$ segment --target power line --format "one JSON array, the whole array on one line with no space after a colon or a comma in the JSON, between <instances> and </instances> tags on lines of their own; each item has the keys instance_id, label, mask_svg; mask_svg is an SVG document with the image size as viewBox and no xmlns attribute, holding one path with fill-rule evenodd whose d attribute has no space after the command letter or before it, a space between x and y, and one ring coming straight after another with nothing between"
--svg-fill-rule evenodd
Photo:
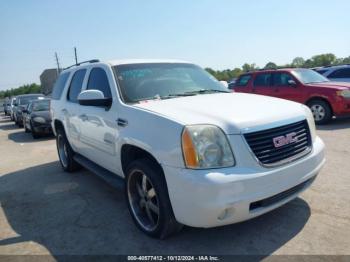
<instances>
[{"instance_id":1,"label":"power line","mask_svg":"<svg viewBox=\"0 0 350 262\"><path fill-rule=\"evenodd\" d=\"M57 65L57 77L59 75L60 71L60 66L58 57L57 52L55 52L55 56Z\"/></svg>"}]
</instances>

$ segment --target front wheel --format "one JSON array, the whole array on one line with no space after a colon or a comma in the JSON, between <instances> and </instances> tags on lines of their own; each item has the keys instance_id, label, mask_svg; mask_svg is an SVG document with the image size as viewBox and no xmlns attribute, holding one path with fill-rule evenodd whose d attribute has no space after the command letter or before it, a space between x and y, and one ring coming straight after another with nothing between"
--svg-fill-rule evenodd
<instances>
[{"instance_id":1,"label":"front wheel","mask_svg":"<svg viewBox=\"0 0 350 262\"><path fill-rule=\"evenodd\" d=\"M329 122L332 118L332 112L330 107L327 102L320 100L314 100L309 103L308 104L308 105L312 112L315 120L315 123L319 125L325 124Z\"/></svg>"},{"instance_id":2,"label":"front wheel","mask_svg":"<svg viewBox=\"0 0 350 262\"><path fill-rule=\"evenodd\" d=\"M148 159L141 159L131 163L127 169L126 176L126 194L128 207L131 215L137 227L149 236L163 239L175 232L179 231L183 226L176 221L173 212L167 190L166 182L162 170Z\"/></svg>"}]
</instances>

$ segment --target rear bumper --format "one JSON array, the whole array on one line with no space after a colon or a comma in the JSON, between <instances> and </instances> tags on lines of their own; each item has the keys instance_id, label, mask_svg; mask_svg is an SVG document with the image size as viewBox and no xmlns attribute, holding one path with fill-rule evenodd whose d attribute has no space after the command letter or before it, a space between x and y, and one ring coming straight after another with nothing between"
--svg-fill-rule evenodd
<instances>
[{"instance_id":1,"label":"rear bumper","mask_svg":"<svg viewBox=\"0 0 350 262\"><path fill-rule=\"evenodd\" d=\"M253 218L272 210L286 203L295 198L303 191L309 187L325 162L324 155L324 145L321 139L317 137L314 143L312 152L304 157L287 165L281 167L269 169L242 168L237 167L207 170L193 170L176 168L167 166L163 166L167 182L170 199L176 219L183 224L196 227L213 227L235 223Z\"/></svg>"}]
</instances>

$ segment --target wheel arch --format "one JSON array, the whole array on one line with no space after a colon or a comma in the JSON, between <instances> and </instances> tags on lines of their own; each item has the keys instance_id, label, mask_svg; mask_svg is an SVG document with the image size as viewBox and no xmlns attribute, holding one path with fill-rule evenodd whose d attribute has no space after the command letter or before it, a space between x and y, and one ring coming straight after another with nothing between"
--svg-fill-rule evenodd
<instances>
[{"instance_id":1,"label":"wheel arch","mask_svg":"<svg viewBox=\"0 0 350 262\"><path fill-rule=\"evenodd\" d=\"M135 145L126 143L121 146L120 153L120 157L123 174L126 175L126 171L128 166L131 162L136 160L139 159L147 159L154 165L161 170L162 173L165 179L164 172L164 171L160 163L155 156L145 149Z\"/></svg>"},{"instance_id":2,"label":"wheel arch","mask_svg":"<svg viewBox=\"0 0 350 262\"><path fill-rule=\"evenodd\" d=\"M322 96L314 96L310 98L304 103L307 105L308 105L312 102L318 100L320 100L326 103L327 103L327 104L329 107L331 111L332 115L334 115L334 111L332 106L328 99Z\"/></svg>"}]
</instances>

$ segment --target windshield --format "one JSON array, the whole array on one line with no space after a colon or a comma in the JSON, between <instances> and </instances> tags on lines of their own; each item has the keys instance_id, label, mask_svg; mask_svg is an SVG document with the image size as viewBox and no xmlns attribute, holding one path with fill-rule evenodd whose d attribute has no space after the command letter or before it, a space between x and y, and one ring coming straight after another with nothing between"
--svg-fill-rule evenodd
<instances>
[{"instance_id":1,"label":"windshield","mask_svg":"<svg viewBox=\"0 0 350 262\"><path fill-rule=\"evenodd\" d=\"M32 109L32 111L49 111L49 107L50 105L49 100L43 100L41 101L37 101L33 102Z\"/></svg>"},{"instance_id":2,"label":"windshield","mask_svg":"<svg viewBox=\"0 0 350 262\"><path fill-rule=\"evenodd\" d=\"M35 100L43 96L24 96L26 97L22 97L18 98L18 104L20 105L24 105L28 104L31 100Z\"/></svg>"},{"instance_id":3,"label":"windshield","mask_svg":"<svg viewBox=\"0 0 350 262\"><path fill-rule=\"evenodd\" d=\"M305 84L311 83L328 82L329 80L320 74L312 70L308 69L296 69L292 71L293 75L300 81Z\"/></svg>"},{"instance_id":4,"label":"windshield","mask_svg":"<svg viewBox=\"0 0 350 262\"><path fill-rule=\"evenodd\" d=\"M182 96L202 94L214 92L230 92L221 83L203 69L193 64L177 63L145 63L141 64L131 64L114 66L123 100L127 103L135 103L143 100L172 98Z\"/></svg>"}]
</instances>

